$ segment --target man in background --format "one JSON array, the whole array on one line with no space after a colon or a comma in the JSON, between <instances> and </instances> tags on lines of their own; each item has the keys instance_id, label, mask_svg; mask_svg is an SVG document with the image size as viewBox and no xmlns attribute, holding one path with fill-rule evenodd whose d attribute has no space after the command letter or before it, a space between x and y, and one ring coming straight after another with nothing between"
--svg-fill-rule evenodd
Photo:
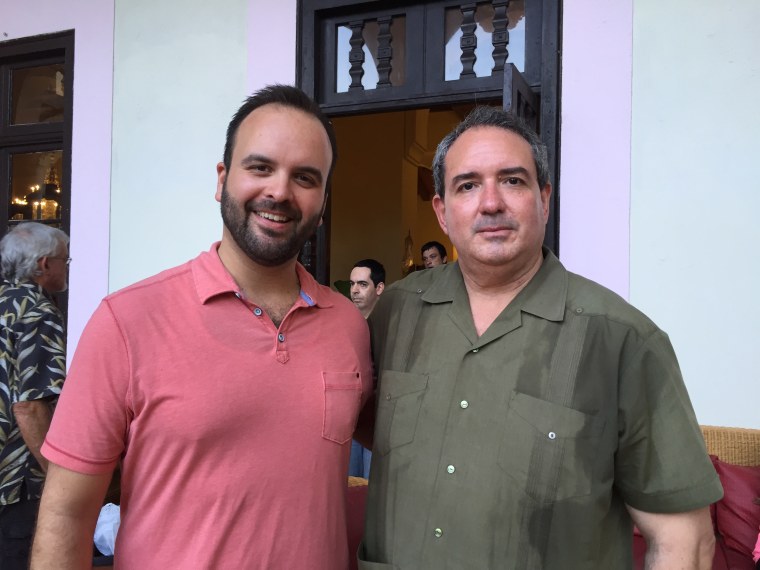
<instances>
[{"instance_id":1,"label":"man in background","mask_svg":"<svg viewBox=\"0 0 760 570\"><path fill-rule=\"evenodd\" d=\"M43 450L51 465L41 504L31 568L60 570L89 568L94 526L113 468L122 461L121 523L115 547L116 568L308 568L327 570L348 567L345 497L350 441L360 408L372 385L367 323L345 297L321 285L296 261L300 250L321 223L336 157L334 129L317 105L296 87L277 85L260 90L244 102L228 126L223 161L217 164L216 200L221 203L222 239L195 259L110 295L102 302L85 328Z\"/></svg>"},{"instance_id":2,"label":"man in background","mask_svg":"<svg viewBox=\"0 0 760 570\"><path fill-rule=\"evenodd\" d=\"M383 265L376 260L369 258L356 262L351 272L349 281L351 300L361 312L365 319L369 317L385 287L385 270Z\"/></svg>"},{"instance_id":3,"label":"man in background","mask_svg":"<svg viewBox=\"0 0 760 570\"><path fill-rule=\"evenodd\" d=\"M364 317L368 318L384 290L386 275L384 267L379 261L369 258L356 262L351 272L349 279L351 299ZM353 439L349 463L349 476L368 478L371 464L371 451L362 446L359 442Z\"/></svg>"},{"instance_id":4,"label":"man in background","mask_svg":"<svg viewBox=\"0 0 760 570\"><path fill-rule=\"evenodd\" d=\"M51 421L53 405L61 391L65 376L66 347L63 316L50 295L67 289L68 237L63 231L35 222L23 222L11 229L0 241L0 271L2 278L0 285L0 358L2 362L0 369L0 570L26 570L39 500L48 463L39 450Z\"/></svg>"},{"instance_id":5,"label":"man in background","mask_svg":"<svg viewBox=\"0 0 760 570\"><path fill-rule=\"evenodd\" d=\"M437 241L430 241L422 245L421 250L422 259L425 269L430 268L445 264L447 263L447 251L443 244Z\"/></svg>"}]
</instances>

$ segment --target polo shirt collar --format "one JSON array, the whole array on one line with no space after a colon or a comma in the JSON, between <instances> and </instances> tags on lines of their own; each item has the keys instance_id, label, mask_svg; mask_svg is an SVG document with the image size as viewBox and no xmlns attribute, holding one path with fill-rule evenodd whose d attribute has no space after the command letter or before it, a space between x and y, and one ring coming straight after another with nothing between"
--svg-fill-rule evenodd
<instances>
[{"instance_id":1,"label":"polo shirt collar","mask_svg":"<svg viewBox=\"0 0 760 570\"><path fill-rule=\"evenodd\" d=\"M549 249L542 248L544 260L538 272L509 305L520 310L551 321L562 321L564 316L568 283L568 272L561 263ZM453 302L457 296L464 294L466 299L466 291L460 267L457 261L448 265L442 270L428 290L423 293L422 300L431 303L438 303Z\"/></svg>"},{"instance_id":2,"label":"polo shirt collar","mask_svg":"<svg viewBox=\"0 0 760 570\"><path fill-rule=\"evenodd\" d=\"M554 254L548 248L542 247L544 260L539 270L514 301L521 303L521 310L547 320L554 321L560 321L564 319L568 286L568 272Z\"/></svg>"},{"instance_id":3,"label":"polo shirt collar","mask_svg":"<svg viewBox=\"0 0 760 570\"><path fill-rule=\"evenodd\" d=\"M215 242L207 252L203 252L191 262L192 273L196 289L200 301L203 305L210 299L216 296L229 293L234 294L239 293L239 287L222 263L218 253L220 242ZM330 298L329 291L319 285L316 281L301 264L297 262L296 269L301 287L300 297L307 306L329 307L333 304Z\"/></svg>"}]
</instances>

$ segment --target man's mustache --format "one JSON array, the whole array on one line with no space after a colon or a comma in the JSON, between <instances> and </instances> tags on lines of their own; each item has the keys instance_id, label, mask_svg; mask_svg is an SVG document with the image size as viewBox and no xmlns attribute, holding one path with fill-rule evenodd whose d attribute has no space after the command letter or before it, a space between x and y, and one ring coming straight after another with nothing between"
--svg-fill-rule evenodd
<instances>
[{"instance_id":1,"label":"man's mustache","mask_svg":"<svg viewBox=\"0 0 760 570\"><path fill-rule=\"evenodd\" d=\"M473 231L478 232L477 231L498 229L517 230L519 227L519 223L514 219L507 216L499 215L492 216L480 216L475 222L472 227Z\"/></svg>"},{"instance_id":2,"label":"man's mustache","mask_svg":"<svg viewBox=\"0 0 760 570\"><path fill-rule=\"evenodd\" d=\"M297 221L301 220L302 216L301 211L295 208L288 202L280 202L269 199L261 199L259 200L246 202L245 207L245 211L249 213L253 213L256 211L267 211L283 215Z\"/></svg>"}]
</instances>

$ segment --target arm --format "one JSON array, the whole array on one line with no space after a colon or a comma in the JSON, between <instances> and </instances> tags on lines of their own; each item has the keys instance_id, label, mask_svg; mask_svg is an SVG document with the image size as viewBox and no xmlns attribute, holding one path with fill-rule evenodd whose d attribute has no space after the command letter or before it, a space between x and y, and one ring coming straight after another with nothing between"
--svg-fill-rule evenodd
<instances>
[{"instance_id":1,"label":"arm","mask_svg":"<svg viewBox=\"0 0 760 570\"><path fill-rule=\"evenodd\" d=\"M647 542L647 551L645 561L645 570L711 570L715 543L713 530L708 507L683 513L666 514L662 513L650 513L638 510L626 504L626 506L632 518Z\"/></svg>"},{"instance_id":2,"label":"arm","mask_svg":"<svg viewBox=\"0 0 760 570\"><path fill-rule=\"evenodd\" d=\"M87 475L71 471L51 463L49 469L41 501L32 551L31 570L82 570L91 568L93 536L100 508L112 474Z\"/></svg>"},{"instance_id":3,"label":"arm","mask_svg":"<svg viewBox=\"0 0 760 570\"><path fill-rule=\"evenodd\" d=\"M52 417L52 413L49 401L43 399L19 402L13 405L12 410L23 439L27 447L35 458L44 472L47 472L48 462L40 453L40 449L50 425Z\"/></svg>"}]
</instances>

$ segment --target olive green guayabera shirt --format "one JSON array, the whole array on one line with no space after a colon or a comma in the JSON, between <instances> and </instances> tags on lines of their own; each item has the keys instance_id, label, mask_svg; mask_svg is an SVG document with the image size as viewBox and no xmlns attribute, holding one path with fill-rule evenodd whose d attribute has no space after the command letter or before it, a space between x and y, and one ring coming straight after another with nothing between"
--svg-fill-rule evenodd
<instances>
[{"instance_id":1,"label":"olive green guayabera shirt","mask_svg":"<svg viewBox=\"0 0 760 570\"><path fill-rule=\"evenodd\" d=\"M665 513L683 512L706 506L722 497L722 488L709 459L670 342L654 323L611 291L567 271L547 249L541 269L480 338L475 332L467 295L458 263L415 273L385 290L371 317L375 362L379 375L377 412L364 541L359 551L360 569L438 570L447 569L624 569L632 566L632 524L624 503L643 511Z\"/></svg>"}]
</instances>

